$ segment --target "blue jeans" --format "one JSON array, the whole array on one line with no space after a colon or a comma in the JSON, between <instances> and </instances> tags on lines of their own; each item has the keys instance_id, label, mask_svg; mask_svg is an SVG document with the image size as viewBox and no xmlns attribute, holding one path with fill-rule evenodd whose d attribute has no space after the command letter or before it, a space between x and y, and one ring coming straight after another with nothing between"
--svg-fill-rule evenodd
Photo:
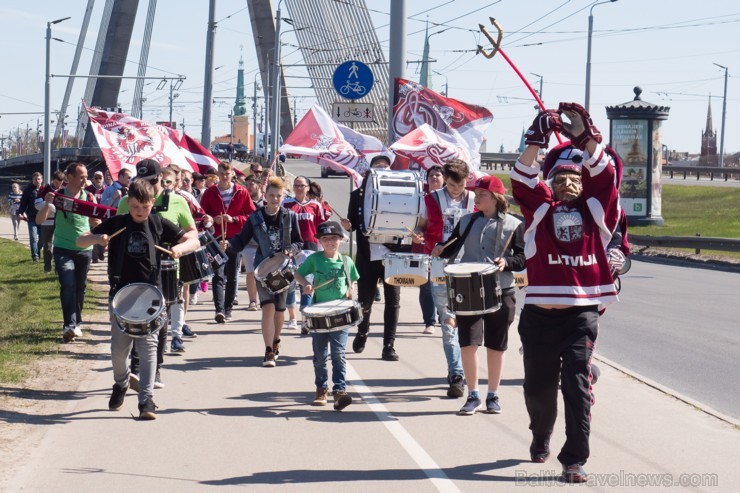
<instances>
[{"instance_id":1,"label":"blue jeans","mask_svg":"<svg viewBox=\"0 0 740 493\"><path fill-rule=\"evenodd\" d=\"M448 379L458 375L463 376L463 370L461 360L461 352L458 337L458 332L457 327L452 327L444 322L448 318L454 318L454 314L448 311L447 306L447 293L445 284L430 284L435 306L439 314L441 322L443 348L448 366Z\"/></svg>"},{"instance_id":2,"label":"blue jeans","mask_svg":"<svg viewBox=\"0 0 740 493\"><path fill-rule=\"evenodd\" d=\"M313 359L315 375L315 383L317 388L328 388L328 371L329 347L331 351L333 391L345 391L346 387L346 345L349 333L349 329L344 329L340 331L312 333L312 342L314 355Z\"/></svg>"},{"instance_id":3,"label":"blue jeans","mask_svg":"<svg viewBox=\"0 0 740 493\"><path fill-rule=\"evenodd\" d=\"M39 230L37 225L34 220L29 218L28 221L29 240L31 255L34 261L39 261Z\"/></svg>"},{"instance_id":4,"label":"blue jeans","mask_svg":"<svg viewBox=\"0 0 740 493\"><path fill-rule=\"evenodd\" d=\"M434 299L432 293L432 282L428 282L420 286L419 297L419 303L422 311L423 319L425 326L431 326L435 325L435 319L436 311Z\"/></svg>"},{"instance_id":5,"label":"blue jeans","mask_svg":"<svg viewBox=\"0 0 740 493\"><path fill-rule=\"evenodd\" d=\"M78 327L82 321L81 315L84 303L88 272L92 257L91 250L76 251L56 247L53 251L54 261L60 285L60 295L65 329Z\"/></svg>"}]
</instances>

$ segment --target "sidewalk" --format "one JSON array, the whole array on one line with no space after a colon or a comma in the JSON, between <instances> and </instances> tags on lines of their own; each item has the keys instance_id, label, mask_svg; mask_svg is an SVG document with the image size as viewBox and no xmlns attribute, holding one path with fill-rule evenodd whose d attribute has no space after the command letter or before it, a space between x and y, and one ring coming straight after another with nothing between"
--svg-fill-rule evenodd
<instances>
[{"instance_id":1,"label":"sidewalk","mask_svg":"<svg viewBox=\"0 0 740 493\"><path fill-rule=\"evenodd\" d=\"M445 398L445 365L439 333L423 336L416 290L403 288L397 350L402 360L394 364L380 360L382 337L382 302L373 309L371 334L364 354L348 353L350 389L355 402L343 412L310 406L314 391L310 338L285 330L278 368L261 368L263 348L259 327L260 312L246 312L247 296L242 288L234 319L223 326L213 323L213 307L208 294L189 313L189 323L199 337L186 343L187 353L166 356L162 377L167 387L154 393L159 408L156 422L136 422L136 396L130 391L120 412L106 410L113 376L108 356L93 362L91 371L81 375L77 392L48 393L57 405L40 416L0 416L7 423L26 421L45 429L44 439L19 462L4 491L172 491L195 492L222 490L321 492L348 491L418 492L435 491L512 491L514 486L528 486L527 491L581 487L557 482L561 467L553 457L545 464L531 464L528 459L530 436L521 387L523 374L516 326L512 327L501 392L503 415L455 416L464 400ZM637 491L637 484L649 484L639 491L736 491L740 482L738 429L606 365L600 365L603 374L595 387L596 404L593 409L592 456L585 469L592 475L592 491ZM562 408L551 445L556 456L564 438ZM0 219L0 237L6 238L9 220ZM107 354L107 344L99 344L101 353ZM679 487L686 480L691 488ZM94 269L104 273L103 264Z\"/></svg>"}]
</instances>

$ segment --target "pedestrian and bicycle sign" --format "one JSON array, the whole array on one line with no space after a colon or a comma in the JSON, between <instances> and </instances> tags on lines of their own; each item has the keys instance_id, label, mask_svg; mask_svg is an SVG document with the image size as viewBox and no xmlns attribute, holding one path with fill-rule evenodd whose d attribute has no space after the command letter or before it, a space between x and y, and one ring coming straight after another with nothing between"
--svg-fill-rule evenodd
<instances>
[{"instance_id":1,"label":"pedestrian and bicycle sign","mask_svg":"<svg viewBox=\"0 0 740 493\"><path fill-rule=\"evenodd\" d=\"M374 121L374 105L369 103L347 103L335 102L332 106L332 119L337 122L370 122Z\"/></svg>"},{"instance_id":2,"label":"pedestrian and bicycle sign","mask_svg":"<svg viewBox=\"0 0 740 493\"><path fill-rule=\"evenodd\" d=\"M343 63L336 68L333 75L333 85L336 91L344 98L353 100L361 98L371 91L374 81L374 77L370 68L365 64L358 61L352 60Z\"/></svg>"}]
</instances>

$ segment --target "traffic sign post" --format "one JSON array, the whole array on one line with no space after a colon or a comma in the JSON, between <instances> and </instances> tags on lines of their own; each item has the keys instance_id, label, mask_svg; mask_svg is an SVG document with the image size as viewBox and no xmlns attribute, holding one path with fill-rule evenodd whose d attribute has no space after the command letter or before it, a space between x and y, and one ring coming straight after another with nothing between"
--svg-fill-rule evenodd
<instances>
[{"instance_id":1,"label":"traffic sign post","mask_svg":"<svg viewBox=\"0 0 740 493\"><path fill-rule=\"evenodd\" d=\"M349 103L335 102L332 106L332 119L337 122L343 123L348 122L374 122L374 105L370 103Z\"/></svg>"},{"instance_id":2,"label":"traffic sign post","mask_svg":"<svg viewBox=\"0 0 740 493\"><path fill-rule=\"evenodd\" d=\"M361 98L371 91L374 81L374 77L370 68L365 64L358 61L352 60L343 63L336 68L333 75L333 85L338 94L344 98L352 100Z\"/></svg>"}]
</instances>

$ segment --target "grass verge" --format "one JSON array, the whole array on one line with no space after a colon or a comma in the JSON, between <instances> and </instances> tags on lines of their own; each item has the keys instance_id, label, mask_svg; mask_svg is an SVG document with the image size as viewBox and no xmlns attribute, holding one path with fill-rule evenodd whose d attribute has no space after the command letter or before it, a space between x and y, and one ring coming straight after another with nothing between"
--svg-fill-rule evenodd
<instances>
[{"instance_id":1,"label":"grass verge","mask_svg":"<svg viewBox=\"0 0 740 493\"><path fill-rule=\"evenodd\" d=\"M15 241L0 239L0 258L2 262L0 269L0 383L18 383L24 381L28 374L30 364L37 358L58 355L61 337L62 316L59 298L59 286L56 276L43 274L42 264L32 262L27 248ZM95 290L88 284L85 309L90 313L95 302L104 301L105 293Z\"/></svg>"}]
</instances>

